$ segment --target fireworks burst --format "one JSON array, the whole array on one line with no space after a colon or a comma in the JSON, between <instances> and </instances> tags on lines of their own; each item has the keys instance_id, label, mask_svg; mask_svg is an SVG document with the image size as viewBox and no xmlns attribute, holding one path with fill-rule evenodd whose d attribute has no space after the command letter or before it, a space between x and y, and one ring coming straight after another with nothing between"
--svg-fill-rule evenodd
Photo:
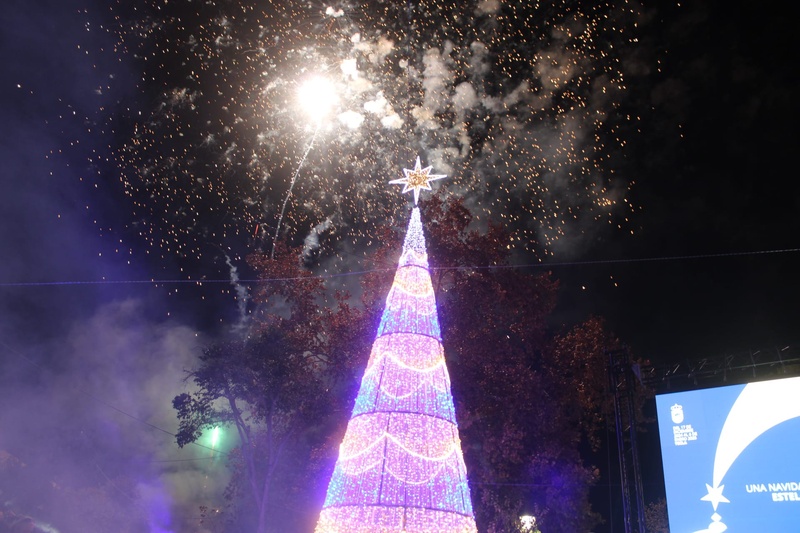
<instances>
[{"instance_id":1,"label":"fireworks burst","mask_svg":"<svg viewBox=\"0 0 800 533\"><path fill-rule=\"evenodd\" d=\"M134 204L136 229L162 257L178 256L192 262L222 248L243 255L273 236L308 242L308 235L333 258L340 242L356 248L369 242L374 225L406 212L406 207L386 184L419 154L425 164L449 176L446 193L464 195L482 221L499 220L511 231L511 247L544 255L601 222L626 217L624 197L630 181L615 180L605 161L625 141L615 131L627 119L616 114L625 92L624 58L635 45L639 8L630 2L502 2L498 0L403 3L390 2L246 1L201 2L148 0L132 12L137 15L120 34L120 49L136 56L142 66L141 91L153 102L149 116L137 123L133 136L118 153L125 190ZM337 96L330 113L308 119L296 97L302 82L319 72L331 83Z\"/></svg>"}]
</instances>

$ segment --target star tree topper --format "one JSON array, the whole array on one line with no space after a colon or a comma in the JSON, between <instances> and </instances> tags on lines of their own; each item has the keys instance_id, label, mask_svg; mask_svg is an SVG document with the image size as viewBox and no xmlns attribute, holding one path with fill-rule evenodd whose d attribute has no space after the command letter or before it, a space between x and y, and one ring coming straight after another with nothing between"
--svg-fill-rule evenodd
<instances>
[{"instance_id":1,"label":"star tree topper","mask_svg":"<svg viewBox=\"0 0 800 533\"><path fill-rule=\"evenodd\" d=\"M420 191L422 189L431 191L430 181L446 178L446 175L440 175L430 174L432 166L422 168L420 158L418 155L414 169L403 169L404 174L404 178L390 181L390 184L404 184L403 194L413 189L415 205L417 205Z\"/></svg>"}]
</instances>

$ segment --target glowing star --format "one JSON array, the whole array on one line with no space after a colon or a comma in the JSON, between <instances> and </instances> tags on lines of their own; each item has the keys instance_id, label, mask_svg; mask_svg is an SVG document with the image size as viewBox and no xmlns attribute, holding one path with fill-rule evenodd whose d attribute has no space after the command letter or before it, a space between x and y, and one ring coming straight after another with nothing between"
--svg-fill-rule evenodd
<instances>
[{"instance_id":1,"label":"glowing star","mask_svg":"<svg viewBox=\"0 0 800 533\"><path fill-rule=\"evenodd\" d=\"M400 179L389 181L390 184L404 184L403 194L413 189L415 205L418 203L419 194L421 189L431 190L430 181L446 178L446 175L440 175L430 174L432 166L422 168L420 158L416 157L415 169L403 169L405 177Z\"/></svg>"},{"instance_id":2,"label":"glowing star","mask_svg":"<svg viewBox=\"0 0 800 533\"><path fill-rule=\"evenodd\" d=\"M714 509L716 512L718 504L722 502L727 503L731 503L728 499L721 494L724 488L724 484L714 488L713 488L708 484L706 484L708 494L702 497L701 500L711 502Z\"/></svg>"}]
</instances>

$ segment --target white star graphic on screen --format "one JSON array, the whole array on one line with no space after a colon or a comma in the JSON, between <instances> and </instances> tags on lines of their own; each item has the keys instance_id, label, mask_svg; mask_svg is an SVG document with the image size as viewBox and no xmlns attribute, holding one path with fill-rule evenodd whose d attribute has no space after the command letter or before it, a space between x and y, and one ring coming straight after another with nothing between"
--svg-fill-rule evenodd
<instances>
[{"instance_id":1,"label":"white star graphic on screen","mask_svg":"<svg viewBox=\"0 0 800 533\"><path fill-rule=\"evenodd\" d=\"M402 192L403 194L413 189L415 205L418 203L419 194L421 189L432 190L429 182L435 180L446 178L446 175L440 175L430 174L432 166L422 168L420 158L418 155L414 169L403 169L405 177L400 179L390 181L389 184L402 184L405 186Z\"/></svg>"},{"instance_id":2,"label":"white star graphic on screen","mask_svg":"<svg viewBox=\"0 0 800 533\"><path fill-rule=\"evenodd\" d=\"M724 485L720 485L719 487L713 488L708 484L706 484L708 494L702 497L701 500L711 502L716 512L718 504L722 502L727 503L731 503L728 499L721 494L724 488Z\"/></svg>"}]
</instances>

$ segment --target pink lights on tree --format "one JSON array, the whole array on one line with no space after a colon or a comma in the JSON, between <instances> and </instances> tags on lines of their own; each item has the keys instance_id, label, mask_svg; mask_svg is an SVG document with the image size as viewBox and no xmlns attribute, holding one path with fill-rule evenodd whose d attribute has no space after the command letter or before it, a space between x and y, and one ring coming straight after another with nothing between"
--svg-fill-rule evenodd
<instances>
[{"instance_id":1,"label":"pink lights on tree","mask_svg":"<svg viewBox=\"0 0 800 533\"><path fill-rule=\"evenodd\" d=\"M419 209L414 207L400 260L345 435L315 533L476 533L476 529L442 343Z\"/></svg>"}]
</instances>

